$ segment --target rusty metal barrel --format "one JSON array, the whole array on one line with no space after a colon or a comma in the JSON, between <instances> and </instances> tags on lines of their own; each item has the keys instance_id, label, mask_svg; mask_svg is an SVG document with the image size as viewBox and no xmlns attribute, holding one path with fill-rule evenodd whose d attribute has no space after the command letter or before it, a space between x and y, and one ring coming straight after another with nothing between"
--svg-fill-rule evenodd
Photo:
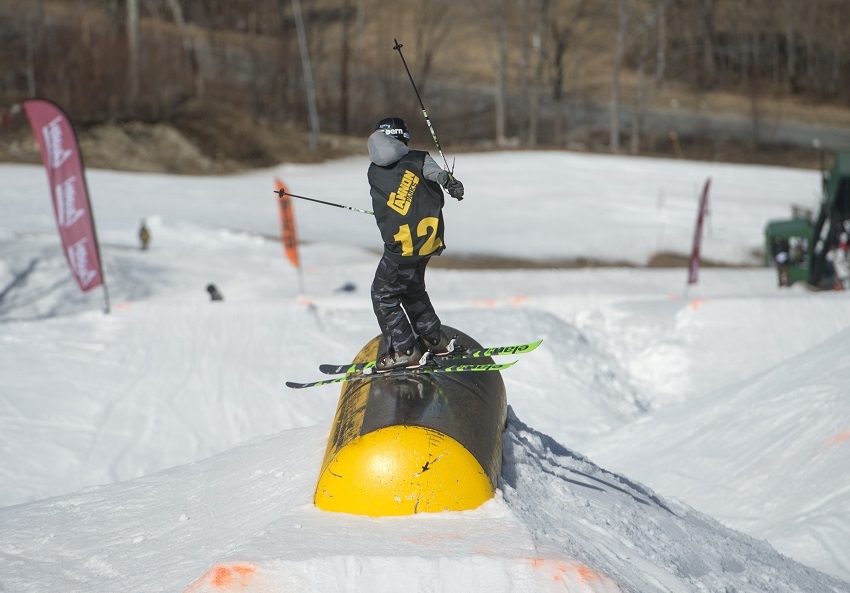
<instances>
[{"instance_id":1,"label":"rusty metal barrel","mask_svg":"<svg viewBox=\"0 0 850 593\"><path fill-rule=\"evenodd\" d=\"M314 497L314 504L323 510L374 516L385 516L474 509L493 497L501 467L502 439L507 409L505 385L498 371L383 375L344 383L342 389ZM378 335L358 353L353 362L373 361L382 354L383 340ZM466 334L443 325L445 333L456 335L459 343L473 347L482 346ZM477 358L476 363L493 360Z\"/></svg>"}]
</instances>

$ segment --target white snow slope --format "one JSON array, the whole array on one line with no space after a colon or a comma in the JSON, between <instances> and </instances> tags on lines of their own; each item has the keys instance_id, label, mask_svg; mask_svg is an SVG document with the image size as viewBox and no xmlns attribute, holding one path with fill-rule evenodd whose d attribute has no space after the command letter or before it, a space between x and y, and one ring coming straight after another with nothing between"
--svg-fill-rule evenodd
<instances>
[{"instance_id":1,"label":"white snow slope","mask_svg":"<svg viewBox=\"0 0 850 593\"><path fill-rule=\"evenodd\" d=\"M544 338L543 345L504 373L510 410L497 497L474 511L375 518L323 512L311 502L339 393L338 386L290 391L284 381L317 379L320 362L346 362L378 332L368 293L380 243L370 216L304 201L295 203L303 267L301 276L283 257L273 182L279 175L294 193L369 209L365 156L318 165L290 165L228 177L143 175L91 170L88 174L112 310L103 314L104 291L78 292L61 252L43 168L0 164L0 592L455 591L850 592L850 298L845 293L776 288L775 272L765 268L704 268L688 290L685 269L471 270L428 269L428 287L442 320L489 345ZM468 198L446 206L448 256L514 256L539 261L579 257L642 264L656 251L689 252L699 191L708 176L712 182L703 256L731 264L757 264L766 220L788 216L791 204L817 206L819 178L813 171L546 152L461 154L456 167ZM135 233L143 217L153 233L149 251L139 251ZM204 288L214 281L226 300L211 304Z\"/></svg>"}]
</instances>

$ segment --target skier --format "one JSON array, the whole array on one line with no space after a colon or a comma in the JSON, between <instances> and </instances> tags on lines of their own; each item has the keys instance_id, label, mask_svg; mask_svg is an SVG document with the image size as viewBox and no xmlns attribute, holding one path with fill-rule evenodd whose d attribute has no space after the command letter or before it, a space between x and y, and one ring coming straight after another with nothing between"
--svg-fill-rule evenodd
<instances>
[{"instance_id":1,"label":"skier","mask_svg":"<svg viewBox=\"0 0 850 593\"><path fill-rule=\"evenodd\" d=\"M455 199L462 200L464 191L462 183L440 167L426 151L412 150L407 147L410 137L407 125L400 117L387 117L379 121L367 142L371 164L367 172L375 219L384 241L384 252L377 268L371 289L373 308L387 347L386 352L377 360L376 367L378 371L416 365L425 350L442 353L447 351L450 340L441 329L441 323L426 292L424 276L430 257L441 253L445 247L443 240L444 224L442 213L444 198L441 186Z\"/></svg>"},{"instance_id":2,"label":"skier","mask_svg":"<svg viewBox=\"0 0 850 593\"><path fill-rule=\"evenodd\" d=\"M781 287L791 286L790 274L789 247L787 240L774 237L772 248L778 275L778 286Z\"/></svg>"},{"instance_id":3,"label":"skier","mask_svg":"<svg viewBox=\"0 0 850 593\"><path fill-rule=\"evenodd\" d=\"M147 250L151 236L144 219L141 222L139 231L139 235L140 245L142 250Z\"/></svg>"},{"instance_id":4,"label":"skier","mask_svg":"<svg viewBox=\"0 0 850 593\"><path fill-rule=\"evenodd\" d=\"M224 301L223 296L218 289L214 284L209 284L206 289L210 296L211 301Z\"/></svg>"}]
</instances>

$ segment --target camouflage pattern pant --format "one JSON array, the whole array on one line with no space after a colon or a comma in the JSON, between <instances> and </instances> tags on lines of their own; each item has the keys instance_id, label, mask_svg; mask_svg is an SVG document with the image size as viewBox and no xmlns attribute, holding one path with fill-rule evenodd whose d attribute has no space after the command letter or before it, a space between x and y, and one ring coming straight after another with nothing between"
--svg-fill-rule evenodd
<instances>
[{"instance_id":1,"label":"camouflage pattern pant","mask_svg":"<svg viewBox=\"0 0 850 593\"><path fill-rule=\"evenodd\" d=\"M416 343L417 337L439 330L441 325L426 291L424 277L428 259L412 264L396 264L385 256L379 261L371 289L373 308L382 333L388 346L399 352L406 351Z\"/></svg>"}]
</instances>

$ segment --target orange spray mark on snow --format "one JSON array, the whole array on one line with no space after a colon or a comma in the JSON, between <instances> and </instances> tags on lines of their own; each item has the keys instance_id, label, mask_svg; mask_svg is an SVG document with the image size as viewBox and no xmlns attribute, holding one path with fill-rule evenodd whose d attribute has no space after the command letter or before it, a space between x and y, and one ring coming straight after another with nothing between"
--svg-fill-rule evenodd
<instances>
[{"instance_id":1,"label":"orange spray mark on snow","mask_svg":"<svg viewBox=\"0 0 850 593\"><path fill-rule=\"evenodd\" d=\"M691 299L690 304L692 310L697 311L701 305L708 301L706 300L708 299L700 298Z\"/></svg>"},{"instance_id":2,"label":"orange spray mark on snow","mask_svg":"<svg viewBox=\"0 0 850 593\"><path fill-rule=\"evenodd\" d=\"M528 299L527 295L516 295L511 301L511 305L514 306L519 306L525 303Z\"/></svg>"},{"instance_id":3,"label":"orange spray mark on snow","mask_svg":"<svg viewBox=\"0 0 850 593\"><path fill-rule=\"evenodd\" d=\"M200 578L189 586L183 593L199 593L207 591L235 592L247 588L255 573L256 568L249 564L219 565L212 567Z\"/></svg>"},{"instance_id":4,"label":"orange spray mark on snow","mask_svg":"<svg viewBox=\"0 0 850 593\"><path fill-rule=\"evenodd\" d=\"M531 558L530 563L538 574L539 582L544 585L544 590L549 590L553 586L559 591L571 590L570 586L585 585L590 588L580 590L597 590L597 587L601 587L606 591L619 591L617 585L610 579L591 568L578 562L561 559Z\"/></svg>"},{"instance_id":5,"label":"orange spray mark on snow","mask_svg":"<svg viewBox=\"0 0 850 593\"><path fill-rule=\"evenodd\" d=\"M228 587L232 584L232 574L229 568L219 566L214 569L214 573L211 577L211 581L213 585L219 588Z\"/></svg>"},{"instance_id":6,"label":"orange spray mark on snow","mask_svg":"<svg viewBox=\"0 0 850 593\"><path fill-rule=\"evenodd\" d=\"M497 304L496 299L490 298L484 299L473 299L472 302L473 306L477 307L490 308L495 308Z\"/></svg>"},{"instance_id":7,"label":"orange spray mark on snow","mask_svg":"<svg viewBox=\"0 0 850 593\"><path fill-rule=\"evenodd\" d=\"M850 431L844 431L832 437L826 441L826 445L829 446L845 442L850 441Z\"/></svg>"},{"instance_id":8,"label":"orange spray mark on snow","mask_svg":"<svg viewBox=\"0 0 850 593\"><path fill-rule=\"evenodd\" d=\"M487 308L496 308L501 306L516 307L523 305L528 299L527 295L517 295L508 299L486 298L476 298L471 301L472 305L476 307Z\"/></svg>"}]
</instances>

